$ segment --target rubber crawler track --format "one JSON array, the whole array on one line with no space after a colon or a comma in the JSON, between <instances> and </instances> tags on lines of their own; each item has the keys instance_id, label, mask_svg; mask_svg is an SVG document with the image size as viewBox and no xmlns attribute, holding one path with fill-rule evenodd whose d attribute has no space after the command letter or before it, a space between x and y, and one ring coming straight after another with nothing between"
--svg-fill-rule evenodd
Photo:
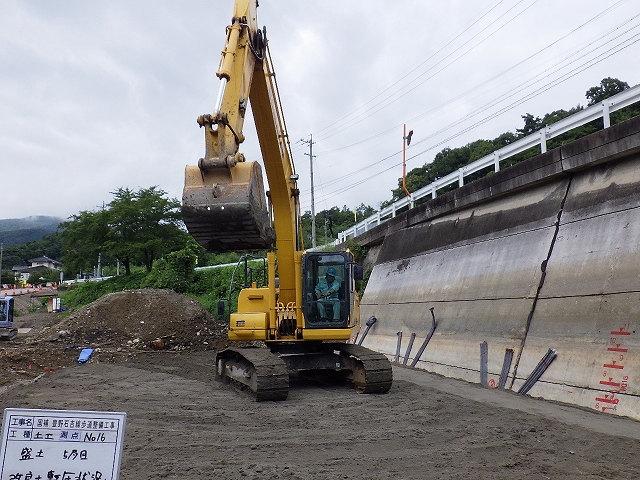
<instances>
[{"instance_id":1,"label":"rubber crawler track","mask_svg":"<svg viewBox=\"0 0 640 480\"><path fill-rule=\"evenodd\" d=\"M285 363L276 355L271 353L269 349L252 347L244 347L240 348L229 348L219 352L216 357L216 377L219 380L232 383L237 386L250 391L256 401L277 401L284 400L288 397L289 381L289 374ZM223 374L221 378L218 372L217 367L221 358L228 362L243 360L252 365L255 376L255 384L250 386L236 381L227 377Z\"/></svg>"},{"instance_id":2,"label":"rubber crawler track","mask_svg":"<svg viewBox=\"0 0 640 480\"><path fill-rule=\"evenodd\" d=\"M342 357L353 363L351 380L358 392L366 394L373 393L387 393L392 385L392 369L391 364L385 355L355 344L341 344L330 344L335 350L340 351Z\"/></svg>"},{"instance_id":3,"label":"rubber crawler track","mask_svg":"<svg viewBox=\"0 0 640 480\"><path fill-rule=\"evenodd\" d=\"M251 393L257 401L275 401L284 400L288 397L289 375L285 362L276 354L265 348L248 347L228 348L218 353L216 357L216 378L221 381L229 383ZM385 355L355 344L333 343L324 343L320 349L326 353L337 352L343 361L343 367L348 373L347 377L354 385L357 391L364 394L387 393L392 385L392 369L391 364ZM218 366L221 360L252 372L251 381L243 382L227 376L224 368L221 375L218 370Z\"/></svg>"}]
</instances>

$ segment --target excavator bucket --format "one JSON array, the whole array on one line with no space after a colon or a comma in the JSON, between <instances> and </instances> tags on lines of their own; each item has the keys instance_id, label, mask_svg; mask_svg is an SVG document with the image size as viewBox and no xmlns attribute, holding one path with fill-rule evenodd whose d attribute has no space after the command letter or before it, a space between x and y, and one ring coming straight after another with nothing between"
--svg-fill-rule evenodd
<instances>
[{"instance_id":1,"label":"excavator bucket","mask_svg":"<svg viewBox=\"0 0 640 480\"><path fill-rule=\"evenodd\" d=\"M189 232L208 252L252 251L271 248L275 241L275 234L270 221L267 209L261 167L257 162L240 162L232 168L218 168L210 170L204 170L196 166L187 166L185 172L185 182L182 201L182 216Z\"/></svg>"}]
</instances>

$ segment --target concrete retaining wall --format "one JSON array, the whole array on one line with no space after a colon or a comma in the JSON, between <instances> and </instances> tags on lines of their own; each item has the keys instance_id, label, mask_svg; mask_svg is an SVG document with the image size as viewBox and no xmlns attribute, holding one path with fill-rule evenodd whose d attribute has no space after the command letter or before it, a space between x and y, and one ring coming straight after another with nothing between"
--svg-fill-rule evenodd
<instances>
[{"instance_id":1,"label":"concrete retaining wall","mask_svg":"<svg viewBox=\"0 0 640 480\"><path fill-rule=\"evenodd\" d=\"M480 382L480 343L488 342L488 386L497 385L506 349L515 351L506 386L517 391L550 347L557 351L557 357L529 394L640 419L640 267L640 117L555 150L446 195L395 221L395 229L385 226L375 265L362 302L362 319L374 314L378 321L362 344L394 357L397 346L397 332L402 332L401 362L404 358L411 333L417 334L409 359L410 364L431 327L431 306L438 322L435 333L416 367L470 381Z\"/></svg>"}]
</instances>

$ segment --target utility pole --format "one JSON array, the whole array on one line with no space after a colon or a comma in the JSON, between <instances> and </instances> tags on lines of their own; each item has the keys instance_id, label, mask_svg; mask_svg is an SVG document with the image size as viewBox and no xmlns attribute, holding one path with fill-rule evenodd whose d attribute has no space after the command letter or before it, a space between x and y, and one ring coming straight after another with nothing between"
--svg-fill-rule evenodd
<instances>
[{"instance_id":1,"label":"utility pole","mask_svg":"<svg viewBox=\"0 0 640 480\"><path fill-rule=\"evenodd\" d=\"M3 243L0 243L0 288L2 288L2 267L3 249Z\"/></svg>"},{"instance_id":2,"label":"utility pole","mask_svg":"<svg viewBox=\"0 0 640 480\"><path fill-rule=\"evenodd\" d=\"M327 221L328 223L326 211L325 209L324 224L324 244L326 244L328 243L327 236Z\"/></svg>"},{"instance_id":3,"label":"utility pole","mask_svg":"<svg viewBox=\"0 0 640 480\"><path fill-rule=\"evenodd\" d=\"M314 196L314 187L313 164L313 160L314 156L312 153L312 147L314 143L312 139L312 135L311 133L308 140L301 139L301 142L305 143L309 145L309 153L304 155L308 155L310 159L310 170L311 192L311 206L312 228L312 246L314 249L317 245L316 236L315 209Z\"/></svg>"}]
</instances>

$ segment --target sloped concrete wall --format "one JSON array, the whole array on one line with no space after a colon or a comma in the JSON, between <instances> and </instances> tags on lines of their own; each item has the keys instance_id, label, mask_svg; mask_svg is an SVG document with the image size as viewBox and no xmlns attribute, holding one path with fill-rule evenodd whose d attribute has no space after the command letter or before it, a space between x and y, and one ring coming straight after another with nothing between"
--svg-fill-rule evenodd
<instances>
[{"instance_id":1,"label":"sloped concrete wall","mask_svg":"<svg viewBox=\"0 0 640 480\"><path fill-rule=\"evenodd\" d=\"M374 315L379 319L362 344L395 357L399 332L403 332L400 361L405 356L411 332L417 335L408 359L410 364L431 327L431 307L438 323L435 333L416 367L474 382L480 381L480 342L488 342L488 384L497 385L506 349L515 351L506 387L517 391L550 347L557 351L557 357L529 394L640 419L640 344L640 119L633 120L542 155L488 179L442 197L403 219L396 220L396 229L387 228L362 303L362 319Z\"/></svg>"}]
</instances>

